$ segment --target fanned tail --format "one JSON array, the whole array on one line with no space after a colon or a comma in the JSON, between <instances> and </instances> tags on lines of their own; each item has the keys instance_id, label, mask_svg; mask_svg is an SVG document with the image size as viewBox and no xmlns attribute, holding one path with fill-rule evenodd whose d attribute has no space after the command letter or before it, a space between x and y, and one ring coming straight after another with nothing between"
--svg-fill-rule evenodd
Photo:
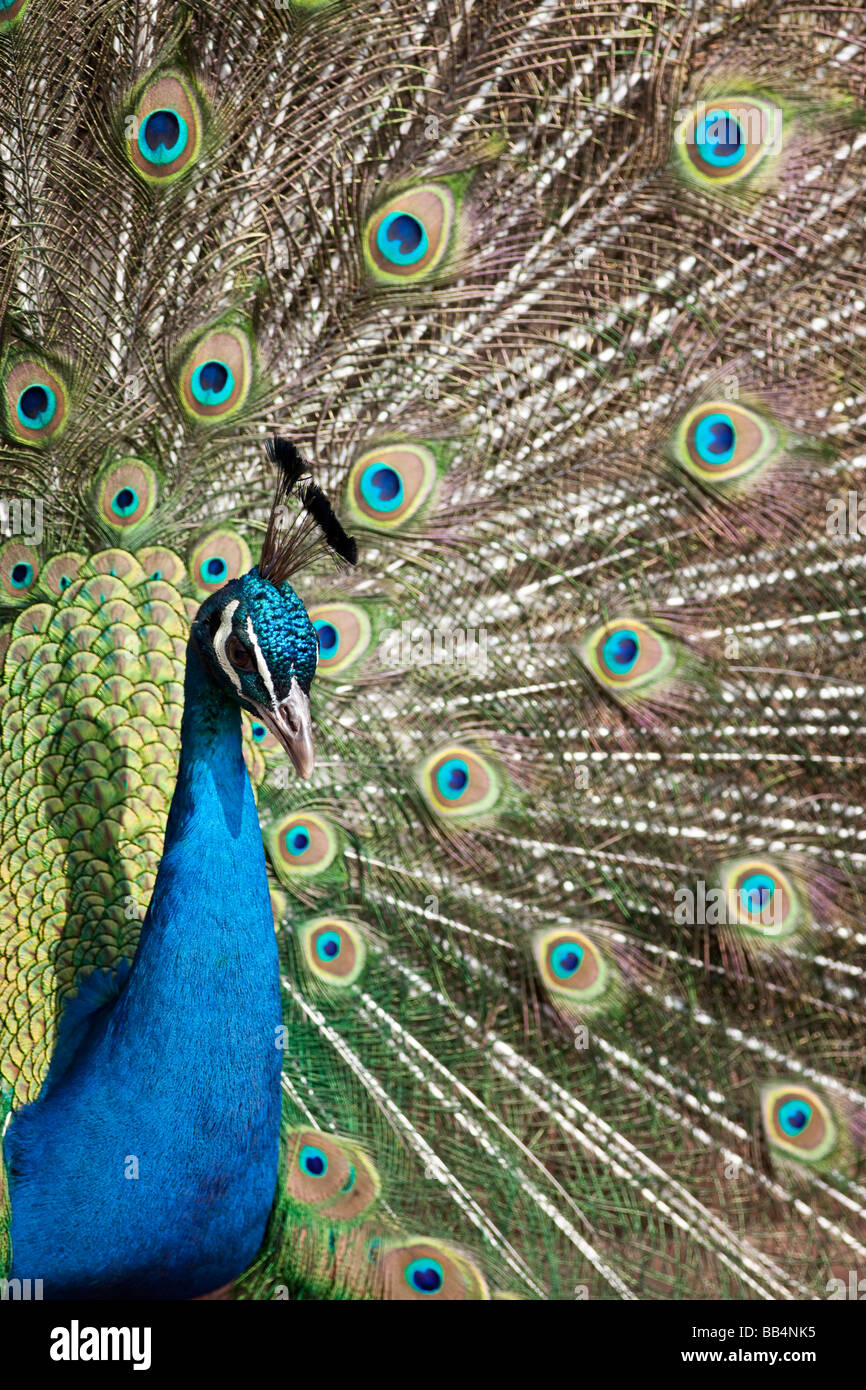
<instances>
[{"instance_id":1,"label":"fanned tail","mask_svg":"<svg viewBox=\"0 0 866 1390\"><path fill-rule=\"evenodd\" d=\"M278 1192L265 1245L233 1298L812 1299L866 1255L863 1082L862 540L864 157L860 16L761 1L732 13L705 4L581 8L560 1L242 5L223 15L174 5L101 11L59 1L6 8L3 79L3 462L16 497L45 503L41 538L8 517L0 569L8 639L4 664L4 1077L21 1103L48 1065L56 1003L136 945L126 910L151 884L177 755L184 625L203 597L255 562L285 579L317 528L334 551L296 579L319 636L314 780L297 783L269 731L252 721L245 735L271 874L284 994L284 1131ZM262 445L270 437L287 499L301 492L308 528L279 533Z\"/></svg>"}]
</instances>

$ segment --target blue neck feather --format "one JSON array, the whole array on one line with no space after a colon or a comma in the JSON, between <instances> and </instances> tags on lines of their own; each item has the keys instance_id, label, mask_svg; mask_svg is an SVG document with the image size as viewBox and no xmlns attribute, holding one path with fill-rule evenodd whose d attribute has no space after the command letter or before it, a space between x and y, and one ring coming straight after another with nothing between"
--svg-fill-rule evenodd
<instances>
[{"instance_id":1,"label":"blue neck feather","mask_svg":"<svg viewBox=\"0 0 866 1390\"><path fill-rule=\"evenodd\" d=\"M189 989L197 998L185 1001L192 1012L181 1021L183 1035L190 1043L199 1027L210 1035L218 1028L249 1036L251 1021L265 1014L273 1047L274 1028L280 1023L275 935L258 817L242 753L239 708L213 685L192 642L188 647L179 773L167 824L164 850L127 990L119 1002L118 1015L131 1020L137 1009L150 1018L158 1001L164 1001L167 1014L178 1015L178 990Z\"/></svg>"},{"instance_id":2,"label":"blue neck feather","mask_svg":"<svg viewBox=\"0 0 866 1390\"><path fill-rule=\"evenodd\" d=\"M13 1266L18 1277L44 1278L46 1296L122 1296L187 1297L210 1291L240 1274L260 1245L276 1185L280 1110L280 1059L274 1038L281 1021L276 943L257 811L242 755L239 708L212 684L193 642L188 647L180 769L167 825L164 851L133 967L115 999L68 1008L52 1071L38 1101L17 1113L6 1140L13 1176Z\"/></svg>"}]
</instances>

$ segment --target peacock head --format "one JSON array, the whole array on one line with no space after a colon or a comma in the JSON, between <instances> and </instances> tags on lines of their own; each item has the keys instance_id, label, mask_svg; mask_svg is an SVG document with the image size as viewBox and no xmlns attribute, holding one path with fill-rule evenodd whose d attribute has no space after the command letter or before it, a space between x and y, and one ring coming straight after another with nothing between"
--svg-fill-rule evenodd
<instances>
[{"instance_id":1,"label":"peacock head","mask_svg":"<svg viewBox=\"0 0 866 1390\"><path fill-rule=\"evenodd\" d=\"M305 607L287 579L324 549L342 564L354 565L358 556L355 541L344 532L325 495L315 483L299 484L309 465L290 441L277 437L268 442L268 456L277 469L276 491L257 567L229 583L208 598L193 621L192 634L213 681L264 725L285 749L302 779L312 775L314 760L309 693L318 662L318 636ZM301 505L300 526L286 526L287 502L292 496Z\"/></svg>"},{"instance_id":2,"label":"peacock head","mask_svg":"<svg viewBox=\"0 0 866 1390\"><path fill-rule=\"evenodd\" d=\"M311 776L314 760L309 694L318 659L317 635L300 598L288 583L273 584L255 568L211 595L201 607L192 625L192 635L213 682L269 729L285 749L302 779Z\"/></svg>"}]
</instances>

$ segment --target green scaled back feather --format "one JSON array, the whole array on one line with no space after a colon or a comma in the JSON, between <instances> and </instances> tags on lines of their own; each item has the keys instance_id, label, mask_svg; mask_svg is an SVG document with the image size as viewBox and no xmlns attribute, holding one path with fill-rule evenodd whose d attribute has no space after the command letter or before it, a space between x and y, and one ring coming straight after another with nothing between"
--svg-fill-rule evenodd
<instances>
[{"instance_id":1,"label":"green scaled back feather","mask_svg":"<svg viewBox=\"0 0 866 1390\"><path fill-rule=\"evenodd\" d=\"M284 1127L278 1190L262 1251L225 1297L265 1299L795 1299L823 1297L829 1277L866 1255L863 1058L862 535L857 528L866 382L860 327L866 213L860 77L865 18L761 1L734 12L706 1L631 7L481 0L473 6L344 0L212 8L19 2L1 12L0 411L3 477L0 707L0 1086L19 1106L39 1090L62 1007L87 975L130 959L156 870L176 771L187 624L204 596L256 561L271 488L261 446L273 432L294 440L360 545L351 576L314 564L297 583L320 634L314 779L300 784L268 731L245 719L245 750L258 801L282 965Z\"/></svg>"}]
</instances>

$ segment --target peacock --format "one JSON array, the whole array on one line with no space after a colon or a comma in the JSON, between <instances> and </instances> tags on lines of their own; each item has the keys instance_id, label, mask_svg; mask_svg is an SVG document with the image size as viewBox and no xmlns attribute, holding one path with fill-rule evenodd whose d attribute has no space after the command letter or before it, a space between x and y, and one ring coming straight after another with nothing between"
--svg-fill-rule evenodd
<instances>
[{"instance_id":1,"label":"peacock","mask_svg":"<svg viewBox=\"0 0 866 1390\"><path fill-rule=\"evenodd\" d=\"M43 1283L45 1298L303 1300L796 1300L821 1298L866 1263L863 708L866 361L862 264L866 255L866 14L802 0L250 0L218 9L195 0L0 0L0 487L0 1274Z\"/></svg>"}]
</instances>

